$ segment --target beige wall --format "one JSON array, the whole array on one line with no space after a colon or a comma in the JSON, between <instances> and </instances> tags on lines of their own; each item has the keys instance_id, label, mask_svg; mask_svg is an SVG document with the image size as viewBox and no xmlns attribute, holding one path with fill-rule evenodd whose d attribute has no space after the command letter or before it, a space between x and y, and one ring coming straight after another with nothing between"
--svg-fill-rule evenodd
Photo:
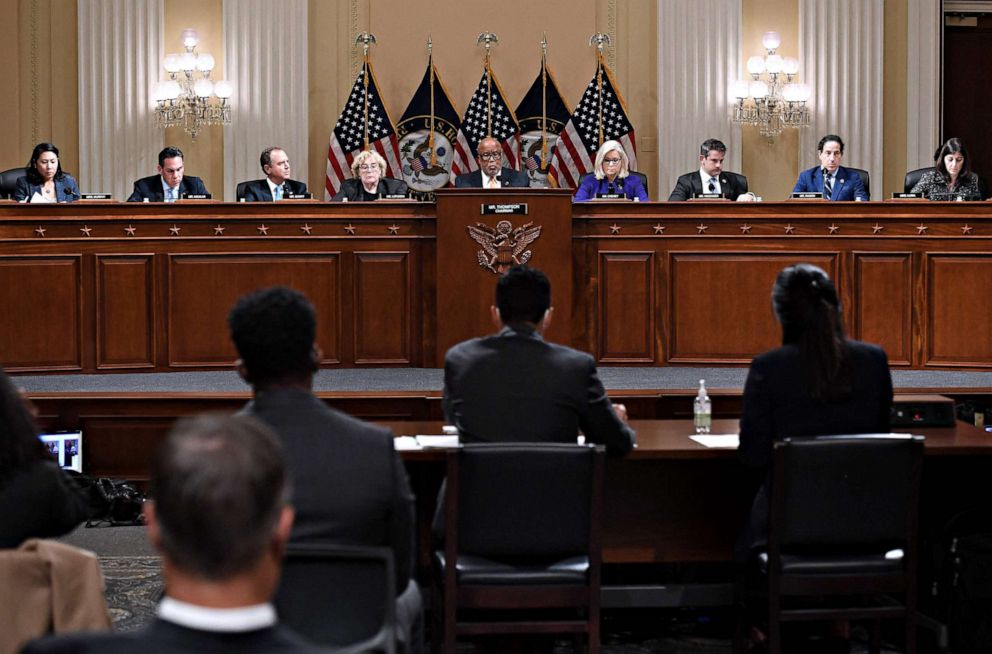
<instances>
[{"instance_id":1,"label":"beige wall","mask_svg":"<svg viewBox=\"0 0 992 654\"><path fill-rule=\"evenodd\" d=\"M0 95L0 115L3 121L3 137L0 141L0 170L26 164L35 144L44 141L53 142L60 149L63 169L75 174L78 167L78 92L76 0L2 0L0 11L6 19L0 27L0 61L9 62L10 74L5 76L15 92L5 89Z\"/></svg>"},{"instance_id":2,"label":"beige wall","mask_svg":"<svg viewBox=\"0 0 992 654\"><path fill-rule=\"evenodd\" d=\"M318 190L323 182L328 137L357 71L358 54L353 45L356 32L370 29L379 39L373 54L378 78L392 119L397 121L426 67L426 35L431 34L439 71L457 109L462 112L481 74L482 49L474 43L480 31L495 31L501 39L494 51L494 69L511 103L518 102L538 71L540 35L546 31L550 43L549 60L568 104L573 106L594 71L594 56L587 44L590 34L603 30L616 38L609 57L637 131L642 167L652 181L652 195L663 198L665 189L657 189L656 158L645 154L656 150L657 114L657 2L653 0L507 0L497 8L461 0L440 0L417 4L402 0L309 0L310 148L308 167L310 185ZM50 138L62 148L64 167L74 172L78 165L76 0L0 0L0 10L7 19L0 26L0 57L16 63L5 78L17 93L0 93L0 112L6 127L0 134L0 165L3 169L25 163L35 142ZM885 0L885 140L884 171L872 171L882 198L899 187L906 165L906 0ZM770 144L752 128L744 129L742 170L755 190L769 200L786 197L799 169L813 164L813 153L799 153L797 133L786 132ZM222 0L165 0L164 34L166 52L180 51L179 32L187 26L199 30L202 50L217 58L217 79L224 71ZM742 0L742 65L748 56L760 53L760 35L774 28L783 36L782 55L798 56L798 0ZM215 127L206 129L194 144L182 130L168 130L164 139L186 151L188 173L201 176L219 199L223 192L223 129Z\"/></svg>"}]
</instances>

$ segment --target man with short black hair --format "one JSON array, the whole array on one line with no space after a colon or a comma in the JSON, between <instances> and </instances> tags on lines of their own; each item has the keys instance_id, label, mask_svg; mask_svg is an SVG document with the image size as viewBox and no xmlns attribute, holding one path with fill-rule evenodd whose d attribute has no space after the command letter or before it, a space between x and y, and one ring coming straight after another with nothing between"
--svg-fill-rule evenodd
<instances>
[{"instance_id":1,"label":"man with short black hair","mask_svg":"<svg viewBox=\"0 0 992 654\"><path fill-rule=\"evenodd\" d=\"M139 179L134 182L133 192L128 198L127 202L173 202L181 199L185 195L210 195L201 179L197 177L184 175L184 155L179 148L168 146L159 153L157 170L159 174Z\"/></svg>"},{"instance_id":2,"label":"man with short black hair","mask_svg":"<svg viewBox=\"0 0 992 654\"><path fill-rule=\"evenodd\" d=\"M443 407L446 419L457 428L462 442L576 442L580 428L588 443L603 443L609 452L620 454L628 452L635 442L634 432L626 423L626 409L621 405L612 405L598 376L593 358L588 354L542 340L553 313L550 282L542 271L524 266L514 266L500 277L496 286L496 305L491 307L491 316L499 331L496 335L468 340L452 347L446 354Z\"/></svg>"},{"instance_id":3,"label":"man with short black hair","mask_svg":"<svg viewBox=\"0 0 992 654\"><path fill-rule=\"evenodd\" d=\"M715 194L734 201L750 202L756 200L755 194L748 192L748 185L746 176L723 170L723 163L726 155L727 147L721 140L710 138L701 144L699 157L700 165L699 170L681 175L678 179L675 187L669 197L669 201L685 201L698 196Z\"/></svg>"},{"instance_id":4,"label":"man with short black hair","mask_svg":"<svg viewBox=\"0 0 992 654\"><path fill-rule=\"evenodd\" d=\"M414 532L413 495L390 430L364 422L329 407L312 393L313 378L319 366L320 353L316 345L316 312L305 296L294 289L276 286L240 297L229 316L230 333L239 355L238 372L253 389L253 399L242 411L268 424L280 438L286 450L289 470L294 480L294 504L296 516L291 543L337 543L391 547L394 555L397 586L397 619L402 637L407 638L420 612L420 593L412 577Z\"/></svg>"},{"instance_id":5,"label":"man with short black hair","mask_svg":"<svg viewBox=\"0 0 992 654\"><path fill-rule=\"evenodd\" d=\"M290 179L291 167L289 158L285 150L279 147L273 146L263 150L259 159L265 178L244 183L242 192L237 199L252 202L264 201L268 202L281 200L289 196L306 195L308 191L305 183Z\"/></svg>"},{"instance_id":6,"label":"man with short black hair","mask_svg":"<svg viewBox=\"0 0 992 654\"><path fill-rule=\"evenodd\" d=\"M252 418L210 415L179 420L152 462L151 499L144 505L149 538L161 555L166 595L159 605L157 618L143 631L124 633L75 634L45 639L29 644L23 651L29 654L93 653L252 652L264 653L321 651L278 623L271 599L277 588L283 557L293 521L293 510L288 503L288 483L283 450L271 431Z\"/></svg>"}]
</instances>

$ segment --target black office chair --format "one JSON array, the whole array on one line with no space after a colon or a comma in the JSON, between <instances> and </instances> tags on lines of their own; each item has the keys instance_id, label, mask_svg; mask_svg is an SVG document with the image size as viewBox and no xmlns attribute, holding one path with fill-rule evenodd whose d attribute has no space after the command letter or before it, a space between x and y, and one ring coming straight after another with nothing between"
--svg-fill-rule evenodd
<instances>
[{"instance_id":1,"label":"black office chair","mask_svg":"<svg viewBox=\"0 0 992 654\"><path fill-rule=\"evenodd\" d=\"M923 450L922 436L893 435L833 436L808 439L787 439L774 445L767 551L757 556L758 572L767 583L768 651L772 654L782 652L782 622L866 619L873 621L871 652L880 651L880 619L902 618L905 625L905 653L916 652L916 585L918 502ZM734 649L741 652L743 629L739 628ZM795 604L798 598L818 598L813 604ZM901 596L901 603L891 596Z\"/></svg>"},{"instance_id":2,"label":"black office chair","mask_svg":"<svg viewBox=\"0 0 992 654\"><path fill-rule=\"evenodd\" d=\"M245 196L248 185L252 182L249 181L237 183L235 198L235 202L240 202Z\"/></svg>"},{"instance_id":3,"label":"black office chair","mask_svg":"<svg viewBox=\"0 0 992 654\"><path fill-rule=\"evenodd\" d=\"M19 167L0 172L0 199L12 199L18 180L27 175L27 168L23 167Z\"/></svg>"},{"instance_id":4,"label":"black office chair","mask_svg":"<svg viewBox=\"0 0 992 654\"><path fill-rule=\"evenodd\" d=\"M870 177L869 172L863 169L853 168L848 168L851 170L859 174L861 178L863 187L870 198Z\"/></svg>"},{"instance_id":5,"label":"black office chair","mask_svg":"<svg viewBox=\"0 0 992 654\"><path fill-rule=\"evenodd\" d=\"M333 646L338 653L378 651L394 654L396 648L395 587L393 555L389 548L334 545L300 545L289 546L275 603L280 620L316 644Z\"/></svg>"},{"instance_id":6,"label":"black office chair","mask_svg":"<svg viewBox=\"0 0 992 654\"><path fill-rule=\"evenodd\" d=\"M434 648L454 654L458 635L571 633L578 642L584 633L591 654L599 651L601 527L604 457L603 448L565 444L514 443L469 445L450 451L447 460L444 549L434 552L435 572L433 582ZM459 614L462 609L493 611L520 609L531 613L509 617L476 613L469 615ZM545 612L554 608L571 614Z\"/></svg>"},{"instance_id":7,"label":"black office chair","mask_svg":"<svg viewBox=\"0 0 992 654\"><path fill-rule=\"evenodd\" d=\"M934 170L934 167L925 167L906 172L904 180L904 193L910 193L912 189L920 180L926 172Z\"/></svg>"}]
</instances>

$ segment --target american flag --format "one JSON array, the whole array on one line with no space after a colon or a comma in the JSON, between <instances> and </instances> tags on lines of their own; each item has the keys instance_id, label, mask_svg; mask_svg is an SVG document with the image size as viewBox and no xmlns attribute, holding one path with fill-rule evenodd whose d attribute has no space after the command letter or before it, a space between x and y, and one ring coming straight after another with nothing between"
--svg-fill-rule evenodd
<instances>
[{"instance_id":1,"label":"american flag","mask_svg":"<svg viewBox=\"0 0 992 654\"><path fill-rule=\"evenodd\" d=\"M547 178L556 141L569 119L571 111L567 108L544 56L542 59L541 69L530 88L515 110L521 132L521 149L522 169L526 169L531 180L531 186L544 187L549 186Z\"/></svg>"},{"instance_id":2,"label":"american flag","mask_svg":"<svg viewBox=\"0 0 992 654\"><path fill-rule=\"evenodd\" d=\"M366 61L358 75L345 105L331 135L329 146L325 185L325 199L330 199L339 190L342 181L352 177L350 167L353 160L365 147L365 109L367 98L368 116L368 146L382 155L387 164L386 176L397 178L401 177L401 170L398 139L395 129L382 101L370 62ZM368 85L366 89L364 84L368 74Z\"/></svg>"},{"instance_id":3,"label":"american flag","mask_svg":"<svg viewBox=\"0 0 992 654\"><path fill-rule=\"evenodd\" d=\"M597 65L597 70L557 141L556 148L549 173L549 181L555 186L576 188L583 174L592 171L596 153L601 143L600 134L602 129L602 140L619 140L628 157L631 171L637 168L635 133L627 114L626 107L609 70L600 60ZM602 84L601 92L599 82L600 77Z\"/></svg>"},{"instance_id":4,"label":"american flag","mask_svg":"<svg viewBox=\"0 0 992 654\"><path fill-rule=\"evenodd\" d=\"M455 158L455 175L477 170L478 166L475 159L478 144L484 137L492 136L500 142L506 164L509 168L517 169L519 160L519 127L513 111L505 100L502 90L490 67L486 66L479 84L470 101L460 126L472 151ZM458 169L463 161L466 168Z\"/></svg>"}]
</instances>

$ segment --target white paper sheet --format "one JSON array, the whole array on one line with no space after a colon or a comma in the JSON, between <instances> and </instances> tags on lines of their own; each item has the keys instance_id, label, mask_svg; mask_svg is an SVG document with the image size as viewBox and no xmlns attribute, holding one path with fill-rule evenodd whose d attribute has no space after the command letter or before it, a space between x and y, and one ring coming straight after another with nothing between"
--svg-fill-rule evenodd
<instances>
[{"instance_id":1,"label":"white paper sheet","mask_svg":"<svg viewBox=\"0 0 992 654\"><path fill-rule=\"evenodd\" d=\"M696 434L689 437L692 440L708 448L715 448L736 449L739 444L739 434Z\"/></svg>"}]
</instances>

